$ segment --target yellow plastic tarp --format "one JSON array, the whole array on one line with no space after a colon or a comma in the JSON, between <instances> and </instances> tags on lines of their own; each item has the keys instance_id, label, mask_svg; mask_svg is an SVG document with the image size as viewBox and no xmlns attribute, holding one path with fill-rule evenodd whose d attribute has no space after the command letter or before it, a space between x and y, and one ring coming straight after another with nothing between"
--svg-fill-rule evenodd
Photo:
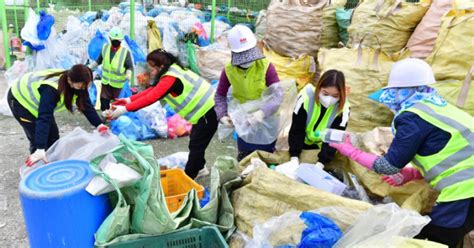
<instances>
[{"instance_id":1,"label":"yellow plastic tarp","mask_svg":"<svg viewBox=\"0 0 474 248\"><path fill-rule=\"evenodd\" d=\"M416 3L399 0L368 0L362 2L359 6L354 9L351 24L348 28L349 36L349 46L355 46L362 41L363 46L377 48L381 43L383 51L390 53L395 53L404 48L412 33L427 11L430 5L430 0L423 0Z\"/></svg>"}]
</instances>

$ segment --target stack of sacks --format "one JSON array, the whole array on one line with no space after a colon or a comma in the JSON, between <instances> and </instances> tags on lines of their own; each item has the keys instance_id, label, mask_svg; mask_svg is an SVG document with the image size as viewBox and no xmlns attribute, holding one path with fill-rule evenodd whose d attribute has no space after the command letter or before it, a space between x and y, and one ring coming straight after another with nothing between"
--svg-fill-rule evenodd
<instances>
[{"instance_id":1,"label":"stack of sacks","mask_svg":"<svg viewBox=\"0 0 474 248\"><path fill-rule=\"evenodd\" d=\"M368 1L364 1L354 10L351 24L348 29L349 35L349 41L348 45L352 47L357 47L360 43L364 46L375 48L381 47L381 49L389 54L398 52L404 48L412 33L427 11L430 5L429 0L422 0L419 2L412 2L396 0L391 0L381 1L372 0Z\"/></svg>"},{"instance_id":2,"label":"stack of sacks","mask_svg":"<svg viewBox=\"0 0 474 248\"><path fill-rule=\"evenodd\" d=\"M417 58L424 59L431 53L435 44L441 24L441 17L445 14L451 9L452 5L452 0L434 0L432 4L427 12L421 21L418 25L408 41L406 46L411 53L411 57Z\"/></svg>"}]
</instances>

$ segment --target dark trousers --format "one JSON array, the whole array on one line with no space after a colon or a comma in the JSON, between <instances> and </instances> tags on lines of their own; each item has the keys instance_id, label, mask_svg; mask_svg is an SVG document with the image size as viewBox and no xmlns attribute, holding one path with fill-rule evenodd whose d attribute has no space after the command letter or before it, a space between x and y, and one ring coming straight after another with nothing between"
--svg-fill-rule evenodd
<instances>
[{"instance_id":1,"label":"dark trousers","mask_svg":"<svg viewBox=\"0 0 474 248\"><path fill-rule=\"evenodd\" d=\"M100 86L102 87L100 96L101 108L102 111L108 110L110 108L110 104L111 100L113 100L119 97L120 94L122 89L120 88L115 88L109 85L104 85Z\"/></svg>"},{"instance_id":2,"label":"dark trousers","mask_svg":"<svg viewBox=\"0 0 474 248\"><path fill-rule=\"evenodd\" d=\"M474 198L470 204L468 213L464 223L461 227L455 228L447 228L430 224L426 225L421 231L415 238L420 239L426 239L447 245L451 248L456 248L460 244L461 244L465 235L474 229Z\"/></svg>"},{"instance_id":3,"label":"dark trousers","mask_svg":"<svg viewBox=\"0 0 474 248\"><path fill-rule=\"evenodd\" d=\"M271 153L273 153L275 149L276 141L276 140L270 144L262 145L248 143L239 137L238 136L237 143L238 148L237 161L240 161L255 151L259 150L264 151Z\"/></svg>"},{"instance_id":4,"label":"dark trousers","mask_svg":"<svg viewBox=\"0 0 474 248\"><path fill-rule=\"evenodd\" d=\"M30 143L29 149L30 153L34 153L37 148L35 145L35 136L36 118L25 108L15 99L10 90L7 97L9 106L12 112L15 119L19 122L23 129ZM46 149L53 145L55 141L59 140L59 129L53 117L51 124L49 132L48 140Z\"/></svg>"},{"instance_id":5,"label":"dark trousers","mask_svg":"<svg viewBox=\"0 0 474 248\"><path fill-rule=\"evenodd\" d=\"M197 176L199 171L204 168L206 162L205 157L205 151L213 137L216 131L218 126L218 122L216 113L213 107L202 117L201 117L197 123L193 125L190 136L189 146L189 152L188 161L186 165L185 172L187 175L193 179Z\"/></svg>"}]
</instances>

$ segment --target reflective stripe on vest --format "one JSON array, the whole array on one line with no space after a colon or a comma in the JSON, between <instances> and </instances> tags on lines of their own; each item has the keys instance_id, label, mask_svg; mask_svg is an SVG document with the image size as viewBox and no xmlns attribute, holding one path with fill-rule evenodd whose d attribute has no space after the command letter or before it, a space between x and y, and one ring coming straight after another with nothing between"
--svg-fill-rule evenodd
<instances>
[{"instance_id":1,"label":"reflective stripe on vest","mask_svg":"<svg viewBox=\"0 0 474 248\"><path fill-rule=\"evenodd\" d=\"M38 117L38 112L40 101L41 96L38 90L42 85L48 85L56 89L58 88L58 83L59 77L53 77L46 80L45 81L44 77L52 73L58 72L61 70L50 69L52 70L48 70L37 72L29 73L20 78L16 81L12 87L12 93L17 101L30 112L33 116ZM62 96L55 109L55 111L60 111L65 109L64 100ZM25 96L25 91L27 92L28 96ZM35 83L39 83L35 85Z\"/></svg>"},{"instance_id":2,"label":"reflective stripe on vest","mask_svg":"<svg viewBox=\"0 0 474 248\"><path fill-rule=\"evenodd\" d=\"M111 55L111 45L104 45L102 52L103 60L103 66L102 83L105 85L109 84L116 88L122 88L125 82L126 78L126 72L124 67L127 54L127 49L123 47L120 47L114 56L112 60L110 59Z\"/></svg>"},{"instance_id":3,"label":"reflective stripe on vest","mask_svg":"<svg viewBox=\"0 0 474 248\"><path fill-rule=\"evenodd\" d=\"M320 116L321 112L319 110L317 115L315 112L315 106L314 97L315 87L309 85L304 88L304 92L305 96L303 106L307 112L306 125L305 132L306 130L305 140L305 144L309 145L322 142L321 139L317 138L314 133L316 131L321 131L327 128L330 128L332 124L337 116L338 108L339 108L339 104L334 105L329 107L326 111L318 126L315 130L316 123Z\"/></svg>"},{"instance_id":4,"label":"reflective stripe on vest","mask_svg":"<svg viewBox=\"0 0 474 248\"><path fill-rule=\"evenodd\" d=\"M175 65L172 65L165 74L179 78L183 84L183 94L188 94L176 97L168 95L163 99L172 106L176 113L193 124L195 124L208 110L214 106L214 89L202 78L197 75L195 79L191 75L192 71L183 71ZM185 92L188 87L191 88L189 92ZM180 103L177 99L182 99Z\"/></svg>"},{"instance_id":5,"label":"reflective stripe on vest","mask_svg":"<svg viewBox=\"0 0 474 248\"><path fill-rule=\"evenodd\" d=\"M474 156L474 133L470 128L454 119L438 113L425 104L417 103L412 108L420 111L436 119L446 125L458 131L467 143L464 147L450 155L427 170L425 166L418 159L414 159L414 163L421 169L426 180L430 181L434 179L459 163ZM439 191L461 181L473 178L474 172L474 165L473 163L472 168L464 169L443 178L436 184L435 189ZM469 124L474 125L474 122Z\"/></svg>"}]
</instances>

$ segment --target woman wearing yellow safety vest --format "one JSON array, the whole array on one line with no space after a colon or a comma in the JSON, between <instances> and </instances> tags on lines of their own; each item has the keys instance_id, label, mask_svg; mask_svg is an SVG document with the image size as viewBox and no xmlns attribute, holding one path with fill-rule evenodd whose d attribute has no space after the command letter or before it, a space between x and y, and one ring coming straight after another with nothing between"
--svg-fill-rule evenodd
<instances>
[{"instance_id":1,"label":"woman wearing yellow safety vest","mask_svg":"<svg viewBox=\"0 0 474 248\"><path fill-rule=\"evenodd\" d=\"M341 153L369 169L381 174L389 175L382 178L388 183L396 186L404 184L411 180L424 178L435 189L440 192L435 205L430 215L431 221L416 238L427 239L455 247L461 242L465 234L474 229L474 117L446 102L436 91L427 85L435 83L432 70L428 64L422 60L410 58L402 60L394 64L390 73L388 86L369 97L387 106L396 114L392 126L395 137L387 153L383 156L378 156L364 152L352 146L348 139L342 144L330 144ZM416 167L405 167L410 161L414 163Z\"/></svg>"},{"instance_id":2,"label":"woman wearing yellow safety vest","mask_svg":"<svg viewBox=\"0 0 474 248\"><path fill-rule=\"evenodd\" d=\"M200 170L204 168L205 164L205 151L217 129L218 122L214 108L214 90L208 82L190 70L184 68L176 57L169 53L163 50L156 50L147 55L147 63L150 69L150 75L155 81L150 88L140 93L124 99L118 99L112 104L114 109L110 116L114 119L129 111L136 111L152 104L162 99L183 118L193 124L189 144L189 155L185 170L186 174L192 178L196 178Z\"/></svg>"},{"instance_id":3,"label":"woman wearing yellow safety vest","mask_svg":"<svg viewBox=\"0 0 474 248\"><path fill-rule=\"evenodd\" d=\"M102 111L109 109L111 100L118 98L118 97L127 79L129 83L132 76L133 64L130 52L127 48L121 45L124 36L121 29L117 27L113 27L109 33L110 43L103 46L102 51L96 62L92 62L90 66L92 70L100 64L102 64L102 77L101 81L102 85L100 94L101 108Z\"/></svg>"},{"instance_id":4,"label":"woman wearing yellow safety vest","mask_svg":"<svg viewBox=\"0 0 474 248\"><path fill-rule=\"evenodd\" d=\"M301 91L293 114L292 123L289 133L289 150L291 158L290 164L296 169L299 164L299 156L302 150L317 149L321 149L318 155L318 166L324 169L324 165L332 161L336 153L336 149L332 148L326 143L322 143L321 138L316 135L317 131L323 131L327 128L345 130L349 119L349 104L346 98L345 78L342 72L335 70L329 70L322 75L318 82L317 86L308 85Z\"/></svg>"},{"instance_id":5,"label":"woman wearing yellow safety vest","mask_svg":"<svg viewBox=\"0 0 474 248\"><path fill-rule=\"evenodd\" d=\"M256 100L261 100L264 92L269 93L265 103L256 111L248 115L243 129L250 130L256 129L269 123L268 118L273 118L280 105L283 94L283 90L280 85L278 76L274 66L264 57L258 47L256 47L256 38L252 31L247 27L243 25L235 25L228 33L228 40L232 53L231 63L226 65L221 75L215 97L217 116L221 123L228 127L234 127L236 120L232 120L228 113L227 94L231 86L232 88L232 99L240 104L244 104ZM276 139L266 142L256 143L256 141L261 141L263 136L262 132L258 133L251 133L247 136L243 137L236 124L236 129L238 136L238 160L242 159L257 149L269 152L273 152L275 147ZM268 139L273 139L273 135L268 135ZM277 124L273 129L278 130ZM257 135L261 137L252 137Z\"/></svg>"},{"instance_id":6,"label":"woman wearing yellow safety vest","mask_svg":"<svg viewBox=\"0 0 474 248\"><path fill-rule=\"evenodd\" d=\"M45 155L45 149L49 148L55 141L59 139L59 130L54 118L54 113L66 109L72 113L73 111L73 103L75 103L78 110L84 114L91 124L95 126L100 133L106 133L108 129L101 121L90 101L87 88L92 80L92 71L85 65L78 64L73 66L70 70L51 69L43 71L27 73L14 82L8 94L8 102L11 110L15 118L23 128L30 143L30 154L25 165L30 166L41 160L47 162Z\"/></svg>"}]
</instances>

